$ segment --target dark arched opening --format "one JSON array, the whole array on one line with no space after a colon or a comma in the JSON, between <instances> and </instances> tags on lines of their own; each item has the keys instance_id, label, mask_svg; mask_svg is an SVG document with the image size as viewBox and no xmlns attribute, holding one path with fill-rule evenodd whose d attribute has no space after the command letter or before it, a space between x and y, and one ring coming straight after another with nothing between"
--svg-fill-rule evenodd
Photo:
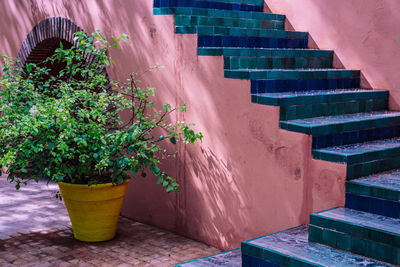
<instances>
[{"instance_id":1,"label":"dark arched opening","mask_svg":"<svg viewBox=\"0 0 400 267\"><path fill-rule=\"evenodd\" d=\"M18 53L18 65L23 68L28 63L34 63L40 65L45 59L54 54L55 50L60 46L60 41L63 45L63 47L68 49L74 45L74 33L83 31L83 29L70 19L61 17L51 17L43 20L33 27L32 31L27 36L23 42L20 50ZM60 70L64 68L63 63L57 63L47 67L51 70L50 75L56 75ZM107 91L111 88L111 85L109 82L106 86ZM90 65L91 57L87 57L87 61ZM104 71L105 75L108 76L105 68Z\"/></svg>"},{"instance_id":2,"label":"dark arched opening","mask_svg":"<svg viewBox=\"0 0 400 267\"><path fill-rule=\"evenodd\" d=\"M20 50L18 54L19 63L22 68L27 63L39 63L49 56L51 56L60 44L61 41L66 48L71 47L74 43L74 33L84 30L76 24L76 23L69 19L61 17L52 17L41 21L33 27L32 31L28 34L26 38L23 42Z\"/></svg>"},{"instance_id":3,"label":"dark arched opening","mask_svg":"<svg viewBox=\"0 0 400 267\"><path fill-rule=\"evenodd\" d=\"M52 64L48 64L44 65L43 62L45 59L51 56L55 53L56 49L60 47L60 43L62 43L63 48L66 49L72 48L73 44L65 40L58 38L50 38L45 40L40 43L35 47L33 49L27 58L25 64L32 63L42 67L47 67L50 71L49 75L53 76L58 74L60 70L66 67L65 63L61 63L56 61Z\"/></svg>"}]
</instances>

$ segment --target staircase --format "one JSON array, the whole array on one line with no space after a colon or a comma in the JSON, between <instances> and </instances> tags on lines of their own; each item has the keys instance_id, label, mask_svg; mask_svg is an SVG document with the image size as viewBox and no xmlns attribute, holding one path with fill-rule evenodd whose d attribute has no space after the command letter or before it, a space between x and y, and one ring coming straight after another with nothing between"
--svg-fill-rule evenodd
<instances>
[{"instance_id":1,"label":"staircase","mask_svg":"<svg viewBox=\"0 0 400 267\"><path fill-rule=\"evenodd\" d=\"M186 267L193 266L378 266L400 265L400 112L388 111L388 91L360 89L360 70L333 69L333 51L308 49L308 34L304 32L284 31L285 16L263 13L263 0L154 0L154 15L173 14L175 21L175 33L180 34L198 34L198 56L224 56L225 78L251 80L251 94L253 104L280 106L281 129L312 135L312 154L315 159L347 164L346 206L311 214L309 226L302 226L243 242L240 249L177 265Z\"/></svg>"}]
</instances>

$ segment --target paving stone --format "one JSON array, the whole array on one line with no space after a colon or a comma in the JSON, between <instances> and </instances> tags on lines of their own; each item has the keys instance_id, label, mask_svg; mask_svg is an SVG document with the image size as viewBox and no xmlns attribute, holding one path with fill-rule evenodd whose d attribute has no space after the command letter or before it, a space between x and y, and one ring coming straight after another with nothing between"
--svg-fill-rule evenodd
<instances>
[{"instance_id":1,"label":"paving stone","mask_svg":"<svg viewBox=\"0 0 400 267\"><path fill-rule=\"evenodd\" d=\"M116 238L107 242L93 243L85 243L74 239L69 220L68 214L63 203L54 197L58 189L57 185L51 184L47 185L43 182L33 183L16 191L13 185L8 183L5 176L0 176L0 267L7 267L15 266L34 267L58 266L63 267L74 266L103 267L145 266L173 266L177 263L219 253L219 250L199 242L150 226L136 222L124 217L120 217Z\"/></svg>"}]
</instances>

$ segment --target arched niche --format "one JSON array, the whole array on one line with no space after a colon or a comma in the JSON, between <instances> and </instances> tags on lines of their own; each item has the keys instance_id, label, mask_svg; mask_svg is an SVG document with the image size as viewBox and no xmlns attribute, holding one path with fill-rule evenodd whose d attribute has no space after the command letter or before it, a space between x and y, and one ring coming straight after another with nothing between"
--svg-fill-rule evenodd
<instances>
[{"instance_id":1,"label":"arched niche","mask_svg":"<svg viewBox=\"0 0 400 267\"><path fill-rule=\"evenodd\" d=\"M67 18L61 17L53 17L42 20L34 26L31 32L27 36L23 42L17 56L18 60L18 66L23 68L28 63L40 64L43 60L52 55L56 49L60 47L60 42L62 42L64 48L69 48L73 46L74 42L74 34L84 30L73 21ZM51 65L51 72L57 72L63 67ZM93 58L89 56L85 58L88 63L93 62ZM109 83L105 85L107 90L111 90L111 84ZM108 74L106 68L103 69L104 73L108 79Z\"/></svg>"},{"instance_id":2,"label":"arched niche","mask_svg":"<svg viewBox=\"0 0 400 267\"><path fill-rule=\"evenodd\" d=\"M49 56L51 56L59 46L61 41L66 48L73 46L74 40L74 33L81 31L83 31L83 29L70 19L61 17L52 17L43 20L33 27L32 31L27 36L23 42L21 48L18 53L17 59L18 57L20 67L23 67L27 63L39 63Z\"/></svg>"}]
</instances>

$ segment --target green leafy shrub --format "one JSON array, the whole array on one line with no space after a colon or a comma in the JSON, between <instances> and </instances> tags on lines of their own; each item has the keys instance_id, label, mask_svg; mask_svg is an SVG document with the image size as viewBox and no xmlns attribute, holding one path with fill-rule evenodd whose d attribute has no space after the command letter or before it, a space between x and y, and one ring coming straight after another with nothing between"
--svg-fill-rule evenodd
<instances>
[{"instance_id":1,"label":"green leafy shrub","mask_svg":"<svg viewBox=\"0 0 400 267\"><path fill-rule=\"evenodd\" d=\"M8 179L16 183L17 189L31 179L71 183L75 184L122 183L130 177L136 178L137 174L145 177L148 170L157 177L157 183L165 187L167 192L179 190L176 180L160 169L160 160L176 155L166 151L161 145L163 141L193 143L203 137L201 133L197 133L190 128L193 124L186 124L182 122L172 123L168 119L171 112L185 112L185 105L176 109L165 103L161 108L157 108L153 100L155 88L142 88L138 85L137 73L133 73L125 82L109 81L105 69L112 61L107 52L112 48L119 48L117 43L128 40L128 35L123 35L119 38L112 37L110 42L98 31L90 35L80 32L75 35L75 45L68 49L64 49L62 43L53 55L40 64L26 64L24 68L18 67L15 59L3 55L3 74L0 80L0 161L1 167L7 167ZM128 120L122 120L120 114L130 113Z\"/></svg>"}]
</instances>

